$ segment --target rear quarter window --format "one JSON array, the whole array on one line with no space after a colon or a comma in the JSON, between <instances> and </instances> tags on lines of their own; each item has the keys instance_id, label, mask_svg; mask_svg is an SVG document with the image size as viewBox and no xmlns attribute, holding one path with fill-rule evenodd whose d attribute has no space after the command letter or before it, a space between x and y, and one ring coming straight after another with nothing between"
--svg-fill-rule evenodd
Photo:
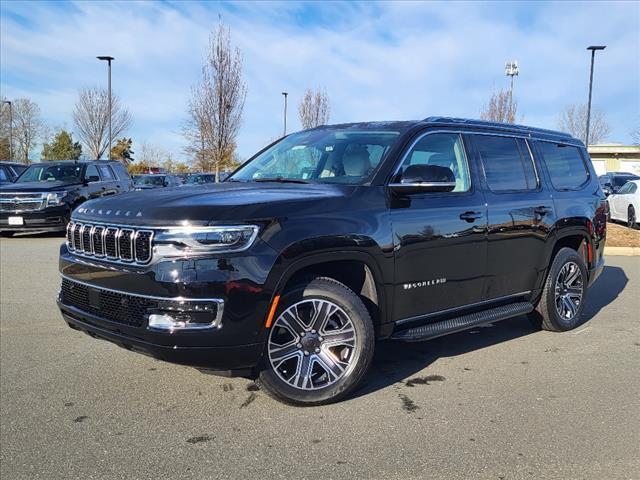
<instances>
[{"instance_id":1,"label":"rear quarter window","mask_svg":"<svg viewBox=\"0 0 640 480\"><path fill-rule=\"evenodd\" d=\"M551 182L554 188L558 190L568 190L577 189L585 185L589 179L589 173L579 148L567 145L540 141L538 146L550 177Z\"/></svg>"},{"instance_id":2,"label":"rear quarter window","mask_svg":"<svg viewBox=\"0 0 640 480\"><path fill-rule=\"evenodd\" d=\"M130 179L130 177L126 168L124 165L117 163L115 164L111 164L114 169L117 176L120 180Z\"/></svg>"}]
</instances>

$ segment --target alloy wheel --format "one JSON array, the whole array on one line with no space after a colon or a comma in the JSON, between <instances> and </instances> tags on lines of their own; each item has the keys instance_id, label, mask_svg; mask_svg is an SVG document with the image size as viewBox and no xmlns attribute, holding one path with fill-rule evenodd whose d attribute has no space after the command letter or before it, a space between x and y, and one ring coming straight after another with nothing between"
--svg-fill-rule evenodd
<instances>
[{"instance_id":1,"label":"alloy wheel","mask_svg":"<svg viewBox=\"0 0 640 480\"><path fill-rule=\"evenodd\" d=\"M285 382L292 387L303 390L315 390L327 387L335 383L343 377L352 365L358 343L353 322L342 308L333 302L322 299L306 299L287 308L274 323L268 339L268 358L275 373Z\"/></svg>"},{"instance_id":2,"label":"alloy wheel","mask_svg":"<svg viewBox=\"0 0 640 480\"><path fill-rule=\"evenodd\" d=\"M558 275L555 286L555 299L556 309L558 313L563 320L571 320L578 312L583 296L584 284L580 267L575 262L568 262L563 265Z\"/></svg>"}]
</instances>

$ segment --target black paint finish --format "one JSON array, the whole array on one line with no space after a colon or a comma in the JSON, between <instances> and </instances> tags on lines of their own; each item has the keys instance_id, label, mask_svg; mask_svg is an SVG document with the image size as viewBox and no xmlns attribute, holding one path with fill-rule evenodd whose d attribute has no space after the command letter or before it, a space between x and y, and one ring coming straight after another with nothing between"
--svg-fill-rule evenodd
<instances>
[{"instance_id":1,"label":"black paint finish","mask_svg":"<svg viewBox=\"0 0 640 480\"><path fill-rule=\"evenodd\" d=\"M554 191L536 148L536 141L553 141L578 146L588 159L585 148L578 140L557 132L451 119L437 118L402 124L403 133L369 183L360 186L313 184L223 182L188 188L167 188L87 201L73 215L74 220L140 226L151 228L184 224L200 225L259 224L259 238L247 251L203 258L183 258L156 262L143 267L121 265L75 256L63 245L60 251L60 272L67 277L105 288L162 297L219 298L226 302L221 329L210 333L194 332L157 333L142 328L116 327L98 318L87 318L61 305L66 322L77 328L168 360L203 366L224 369L247 368L259 364L267 331L264 326L272 299L298 271L328 264L366 265L376 290L378 337L385 338L404 325L414 326L442 318L438 312L476 310L504 303L502 297L529 291L518 299L535 302L555 247L561 242L589 244L593 255L590 264L591 283L602 269L605 232L604 196L589 161L590 181L577 191ZM387 187L407 147L421 134L438 131L463 134L471 175L472 190L462 193L420 193L402 196ZM488 188L471 136L478 134L511 135L532 151L539 178L539 189L531 192L492 193Z\"/></svg>"}]
</instances>

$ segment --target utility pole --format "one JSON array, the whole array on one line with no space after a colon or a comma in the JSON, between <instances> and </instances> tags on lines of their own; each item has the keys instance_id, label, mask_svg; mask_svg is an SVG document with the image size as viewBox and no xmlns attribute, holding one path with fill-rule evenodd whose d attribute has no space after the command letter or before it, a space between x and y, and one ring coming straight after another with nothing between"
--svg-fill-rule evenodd
<instances>
[{"instance_id":1,"label":"utility pole","mask_svg":"<svg viewBox=\"0 0 640 480\"><path fill-rule=\"evenodd\" d=\"M595 54L596 50L604 50L607 46L590 46L586 48L591 51L590 79L589 83L588 104L586 128L585 145L588 149L589 144L590 128L590 118L591 112L592 92L593 76L594 68L594 62Z\"/></svg>"},{"instance_id":2,"label":"utility pole","mask_svg":"<svg viewBox=\"0 0 640 480\"><path fill-rule=\"evenodd\" d=\"M510 123L512 123L516 120L513 117L513 94L514 76L519 76L519 67L517 61L511 61L505 63L505 75L510 77L509 105L509 112L508 112Z\"/></svg>"},{"instance_id":3,"label":"utility pole","mask_svg":"<svg viewBox=\"0 0 640 480\"><path fill-rule=\"evenodd\" d=\"M13 160L13 123L12 106L12 102L6 100L2 102L8 104L9 108L9 161Z\"/></svg>"},{"instance_id":4,"label":"utility pole","mask_svg":"<svg viewBox=\"0 0 640 480\"><path fill-rule=\"evenodd\" d=\"M111 146L112 142L112 104L111 81L111 63L114 57L108 56L98 56L97 59L108 62L108 105L109 125L109 129L108 150L109 160L113 159L112 158Z\"/></svg>"},{"instance_id":5,"label":"utility pole","mask_svg":"<svg viewBox=\"0 0 640 480\"><path fill-rule=\"evenodd\" d=\"M287 128L287 100L288 92L281 92L284 97L284 121L283 136L286 136Z\"/></svg>"}]
</instances>

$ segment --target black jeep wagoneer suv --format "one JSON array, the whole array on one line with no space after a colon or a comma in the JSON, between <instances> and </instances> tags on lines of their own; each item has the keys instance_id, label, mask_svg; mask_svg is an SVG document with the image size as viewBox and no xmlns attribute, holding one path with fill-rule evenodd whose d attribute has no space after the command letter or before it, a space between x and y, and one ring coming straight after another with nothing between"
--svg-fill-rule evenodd
<instances>
[{"instance_id":1,"label":"black jeep wagoneer suv","mask_svg":"<svg viewBox=\"0 0 640 480\"><path fill-rule=\"evenodd\" d=\"M543 329L563 332L579 325L588 289L604 267L605 199L583 143L565 134L541 129L433 116L422 121L359 123L321 127L292 134L265 148L222 183L186 189L174 188L137 192L88 201L74 211L60 255L61 289L58 304L69 327L164 360L256 378L260 385L279 400L300 405L321 404L343 398L356 387L368 370L377 340L419 341L524 314Z\"/></svg>"}]
</instances>

